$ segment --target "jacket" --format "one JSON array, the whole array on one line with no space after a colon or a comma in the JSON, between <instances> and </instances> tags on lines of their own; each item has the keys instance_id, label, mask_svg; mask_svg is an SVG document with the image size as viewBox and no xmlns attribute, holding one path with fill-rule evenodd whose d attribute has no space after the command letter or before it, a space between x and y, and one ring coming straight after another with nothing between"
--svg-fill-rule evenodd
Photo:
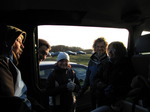
<instances>
[{"instance_id":1,"label":"jacket","mask_svg":"<svg viewBox=\"0 0 150 112\"><path fill-rule=\"evenodd\" d=\"M90 60L88 64L88 68L86 72L86 76L84 84L82 88L82 92L85 92L89 86L91 90L92 89L94 88L95 77L97 73L101 70L103 63L106 63L108 61L108 57L107 54L103 54L99 59L96 55L96 53L94 53L90 58Z\"/></svg>"},{"instance_id":2,"label":"jacket","mask_svg":"<svg viewBox=\"0 0 150 112\"><path fill-rule=\"evenodd\" d=\"M26 94L27 88L21 77L21 74L19 69L15 65L18 60L15 58L14 57L13 50L12 52L12 47L14 43L20 34L24 35L24 40L26 35L26 33L25 32L21 30L16 27L7 25L0 25L0 35L3 37L0 42L0 95L3 96L16 96L21 98L26 103L29 108L31 108L31 104L29 100L27 98Z\"/></svg>"},{"instance_id":3,"label":"jacket","mask_svg":"<svg viewBox=\"0 0 150 112\"><path fill-rule=\"evenodd\" d=\"M78 92L81 87L80 88L80 84L78 78L77 78L75 73L71 68L63 69L60 68L56 65L53 72L49 75L47 82L47 93L50 99L50 100L53 99L51 100L53 101L49 101L50 105L56 107L54 106L59 106L65 108L71 108L74 103L75 103L75 98L74 100L75 96L73 94L74 92ZM68 90L67 88L67 84L69 81L70 78L76 85L75 88L73 92Z\"/></svg>"},{"instance_id":4,"label":"jacket","mask_svg":"<svg viewBox=\"0 0 150 112\"><path fill-rule=\"evenodd\" d=\"M10 70L11 68L9 64L9 61L7 60L8 59L2 56L0 56L0 96L14 96L15 89L14 91L14 89L16 81L16 71L12 70Z\"/></svg>"},{"instance_id":5,"label":"jacket","mask_svg":"<svg viewBox=\"0 0 150 112\"><path fill-rule=\"evenodd\" d=\"M100 91L98 95L97 93L97 98L101 103L102 104L110 104L114 103L119 100L122 99L124 99L127 95L131 88L130 86L133 76L134 78L135 73L131 62L128 58L124 57L118 60L118 61L114 63L110 61L104 65L102 70L98 73L96 77L98 79L95 81L95 85L96 85L98 90Z\"/></svg>"}]
</instances>

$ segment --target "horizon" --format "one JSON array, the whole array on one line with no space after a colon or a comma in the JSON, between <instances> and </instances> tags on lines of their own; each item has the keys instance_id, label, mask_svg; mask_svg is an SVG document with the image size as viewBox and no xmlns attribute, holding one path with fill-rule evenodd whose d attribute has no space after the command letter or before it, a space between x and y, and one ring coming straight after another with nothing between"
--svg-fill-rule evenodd
<instances>
[{"instance_id":1,"label":"horizon","mask_svg":"<svg viewBox=\"0 0 150 112\"><path fill-rule=\"evenodd\" d=\"M93 27L75 26L57 25L41 25L39 26L38 27L38 36L39 38L47 40L51 46L62 45L64 45L70 47L79 47L85 50L86 49L92 49L93 42L99 37L104 37L108 43L108 44L113 41L119 41L123 42L126 47L127 47L128 37L128 31L125 29L110 28L98 27Z\"/></svg>"}]
</instances>

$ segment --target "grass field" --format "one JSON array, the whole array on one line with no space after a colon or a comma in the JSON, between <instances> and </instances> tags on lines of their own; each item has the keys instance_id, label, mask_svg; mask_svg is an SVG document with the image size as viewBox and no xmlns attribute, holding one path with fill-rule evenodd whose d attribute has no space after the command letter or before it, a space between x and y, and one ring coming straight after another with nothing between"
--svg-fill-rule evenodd
<instances>
[{"instance_id":1,"label":"grass field","mask_svg":"<svg viewBox=\"0 0 150 112\"><path fill-rule=\"evenodd\" d=\"M83 55L70 55L70 61L73 62L80 64L88 65L88 64L91 54L87 54ZM47 60L52 61L56 61L56 58L58 57L47 57L46 61Z\"/></svg>"}]
</instances>

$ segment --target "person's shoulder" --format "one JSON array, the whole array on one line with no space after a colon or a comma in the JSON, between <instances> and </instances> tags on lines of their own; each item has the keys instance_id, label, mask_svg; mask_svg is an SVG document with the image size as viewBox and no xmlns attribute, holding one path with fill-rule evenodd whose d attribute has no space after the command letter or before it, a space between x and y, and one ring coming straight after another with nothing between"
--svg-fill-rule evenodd
<instances>
[{"instance_id":1,"label":"person's shoulder","mask_svg":"<svg viewBox=\"0 0 150 112\"><path fill-rule=\"evenodd\" d=\"M8 66L9 62L9 61L6 57L0 56L0 65L3 66Z\"/></svg>"}]
</instances>

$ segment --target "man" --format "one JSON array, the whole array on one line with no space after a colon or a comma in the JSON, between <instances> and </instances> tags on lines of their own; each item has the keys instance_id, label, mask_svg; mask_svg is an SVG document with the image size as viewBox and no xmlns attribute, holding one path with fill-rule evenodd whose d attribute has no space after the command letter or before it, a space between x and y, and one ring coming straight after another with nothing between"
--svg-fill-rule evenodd
<instances>
[{"instance_id":1,"label":"man","mask_svg":"<svg viewBox=\"0 0 150 112\"><path fill-rule=\"evenodd\" d=\"M51 50L51 47L47 41L43 39L39 39L39 53L38 57L39 63L44 60L45 60L48 55L49 55L49 51Z\"/></svg>"}]
</instances>

